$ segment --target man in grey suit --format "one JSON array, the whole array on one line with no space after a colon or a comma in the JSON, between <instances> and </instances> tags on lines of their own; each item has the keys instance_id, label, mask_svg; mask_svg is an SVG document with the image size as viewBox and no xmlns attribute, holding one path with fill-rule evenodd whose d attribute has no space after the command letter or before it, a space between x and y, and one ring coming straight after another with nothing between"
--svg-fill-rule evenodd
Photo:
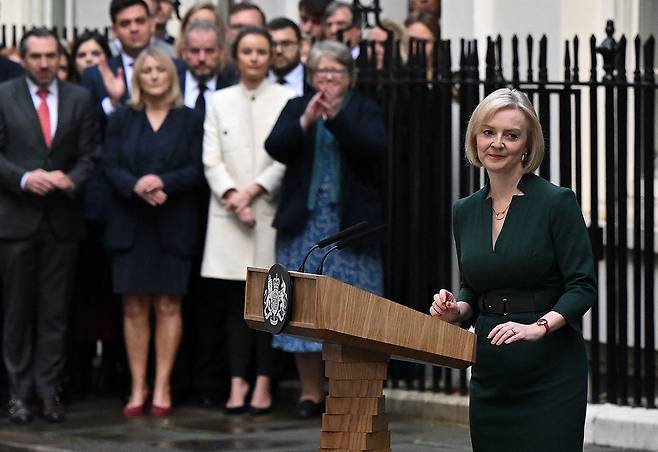
<instances>
[{"instance_id":1,"label":"man in grey suit","mask_svg":"<svg viewBox=\"0 0 658 452\"><path fill-rule=\"evenodd\" d=\"M67 306L72 284L77 242L83 234L84 227L77 192L92 169L100 151L97 117L92 96L84 89L56 79L59 55L57 38L44 27L25 33L20 44L20 52L25 65L26 75L0 84L0 279L3 290L4 316L2 353L9 379L9 420L18 424L30 423L32 414L27 404L34 389L42 402L41 413L47 421L58 422L64 420L64 411L57 395L64 362L64 340L67 323Z\"/></svg>"}]
</instances>

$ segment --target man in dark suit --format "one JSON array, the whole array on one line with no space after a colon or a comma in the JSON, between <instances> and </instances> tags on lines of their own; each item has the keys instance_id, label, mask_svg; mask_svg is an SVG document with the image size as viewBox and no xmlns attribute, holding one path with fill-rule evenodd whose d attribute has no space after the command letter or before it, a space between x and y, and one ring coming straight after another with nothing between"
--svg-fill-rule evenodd
<instances>
[{"instance_id":1,"label":"man in dark suit","mask_svg":"<svg viewBox=\"0 0 658 452\"><path fill-rule=\"evenodd\" d=\"M67 306L72 287L77 242L83 234L84 228L78 197L79 188L91 171L99 154L98 126L92 98L87 91L56 78L60 54L57 37L44 27L25 33L20 44L21 57L25 61L26 76L0 84L0 277L2 281L4 306L3 357L7 368L10 394L9 421L22 424L33 419L27 403L34 389L43 402L41 413L48 421L59 422L65 417L58 395L64 361L64 340L67 324Z\"/></svg>"},{"instance_id":2,"label":"man in dark suit","mask_svg":"<svg viewBox=\"0 0 658 452\"><path fill-rule=\"evenodd\" d=\"M23 69L21 65L14 62L5 57L0 56L0 82L12 79L20 76L24 73Z\"/></svg>"},{"instance_id":3,"label":"man in dark suit","mask_svg":"<svg viewBox=\"0 0 658 452\"><path fill-rule=\"evenodd\" d=\"M19 77L24 73L22 66L4 57L0 56L0 82ZM0 401L6 394L6 375L4 363L0 361ZM0 306L2 306L2 292L1 279L0 282ZM0 325L2 324L2 314L0 310ZM1 349L1 332L2 330L0 326L0 347Z\"/></svg>"},{"instance_id":4,"label":"man in dark suit","mask_svg":"<svg viewBox=\"0 0 658 452\"><path fill-rule=\"evenodd\" d=\"M183 303L184 330L193 333L184 335L177 361L174 380L178 382L193 380L192 385L198 399L203 406L217 406L223 387L228 387L228 373L226 368L223 335L224 330L222 320L225 316L224 306L208 296L207 283L200 275L200 267L206 230L210 191L204 178L203 186L199 191L199 222L200 228L198 245L193 262L189 290ZM187 28L183 38L182 58L187 67L178 70L185 105L196 110L201 114L205 114L206 103L214 91L231 86L220 73L221 56L223 52L223 35L213 22L192 22Z\"/></svg>"},{"instance_id":5,"label":"man in dark suit","mask_svg":"<svg viewBox=\"0 0 658 452\"><path fill-rule=\"evenodd\" d=\"M301 62L301 42L302 38L300 28L291 19L280 17L271 20L266 26L272 36L274 57L272 63L269 79L291 89L296 92L298 96L302 96L313 89L306 83L306 69Z\"/></svg>"},{"instance_id":6,"label":"man in dark suit","mask_svg":"<svg viewBox=\"0 0 658 452\"><path fill-rule=\"evenodd\" d=\"M126 102L130 96L134 61L142 50L148 46L151 41L154 28L153 19L150 15L148 7L144 0L112 0L110 7L110 14L112 22L112 31L121 43L121 53L117 56L110 58L105 62L85 70L81 80L81 85L91 91L100 109L101 117L109 115L120 105Z\"/></svg>"},{"instance_id":7,"label":"man in dark suit","mask_svg":"<svg viewBox=\"0 0 658 452\"><path fill-rule=\"evenodd\" d=\"M182 57L185 65L177 67L185 106L205 113L205 105L213 91L230 86L220 73L221 56L223 52L224 39L221 32L215 24L208 22L194 22L189 24L183 37Z\"/></svg>"}]
</instances>

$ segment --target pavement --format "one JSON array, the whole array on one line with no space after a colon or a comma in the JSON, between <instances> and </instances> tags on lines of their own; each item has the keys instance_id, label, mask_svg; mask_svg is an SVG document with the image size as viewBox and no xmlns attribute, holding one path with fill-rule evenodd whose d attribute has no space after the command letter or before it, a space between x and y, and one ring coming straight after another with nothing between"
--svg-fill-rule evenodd
<instances>
[{"instance_id":1,"label":"pavement","mask_svg":"<svg viewBox=\"0 0 658 452\"><path fill-rule=\"evenodd\" d=\"M28 426L14 426L5 419L0 419L0 451L37 451L41 452L94 451L144 452L170 450L178 451L271 452L300 452L317 451L319 444L320 419L299 421L290 414L291 403L280 404L269 414L256 417L249 415L227 416L219 409L200 408L190 403L177 407L171 415L165 418L144 417L128 419L123 416L120 399L91 397L68 406L67 421L61 424L50 424L38 418ZM448 451L471 451L468 429L463 427L437 422L430 419L393 414L390 425L392 450L397 452ZM585 452L638 452L633 449L625 449L586 445Z\"/></svg>"}]
</instances>

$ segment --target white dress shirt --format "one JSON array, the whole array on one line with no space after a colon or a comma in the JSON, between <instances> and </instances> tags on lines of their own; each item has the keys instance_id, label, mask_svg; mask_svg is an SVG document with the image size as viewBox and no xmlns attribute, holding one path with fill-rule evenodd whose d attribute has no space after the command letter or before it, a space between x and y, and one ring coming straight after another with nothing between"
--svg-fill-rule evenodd
<instances>
[{"instance_id":1,"label":"white dress shirt","mask_svg":"<svg viewBox=\"0 0 658 452\"><path fill-rule=\"evenodd\" d=\"M285 83L281 85L293 90L298 96L303 96L304 92L304 66L300 63L293 69L289 73L285 75L284 80ZM278 77L271 70L268 77L268 79L274 83L277 83Z\"/></svg>"},{"instance_id":2,"label":"white dress shirt","mask_svg":"<svg viewBox=\"0 0 658 452\"><path fill-rule=\"evenodd\" d=\"M184 105L190 108L194 109L199 93L199 81L193 76L189 70L186 70L185 75ZM205 82L207 88L204 94L204 98L207 106L209 103L210 97L217 88L216 84L217 78L215 75Z\"/></svg>"}]
</instances>

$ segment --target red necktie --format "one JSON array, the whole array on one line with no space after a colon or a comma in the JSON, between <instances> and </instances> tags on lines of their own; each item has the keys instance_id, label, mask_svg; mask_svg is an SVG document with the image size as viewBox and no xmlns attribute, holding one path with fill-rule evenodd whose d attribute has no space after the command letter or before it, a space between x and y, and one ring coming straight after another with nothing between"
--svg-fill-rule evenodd
<instances>
[{"instance_id":1,"label":"red necktie","mask_svg":"<svg viewBox=\"0 0 658 452\"><path fill-rule=\"evenodd\" d=\"M52 141L51 129L50 114L48 105L46 100L49 93L48 89L39 89L36 94L41 98L41 102L39 106L37 111L40 124L43 136L46 144L48 148L50 148Z\"/></svg>"}]
</instances>

